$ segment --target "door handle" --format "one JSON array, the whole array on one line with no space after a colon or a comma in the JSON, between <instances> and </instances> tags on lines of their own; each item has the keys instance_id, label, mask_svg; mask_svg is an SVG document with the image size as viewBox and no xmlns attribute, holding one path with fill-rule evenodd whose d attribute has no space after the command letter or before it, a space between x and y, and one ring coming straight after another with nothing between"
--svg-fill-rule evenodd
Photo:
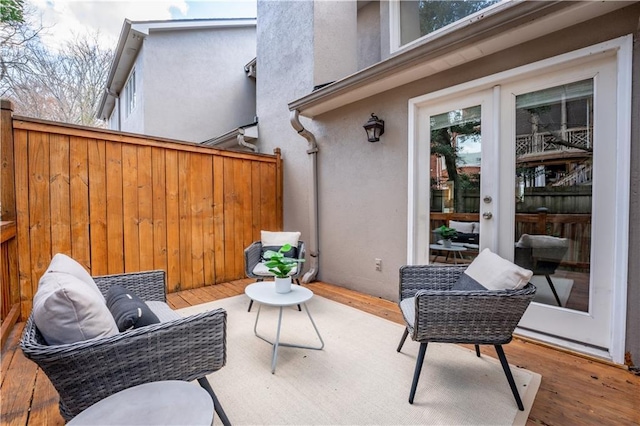
<instances>
[{"instance_id":1,"label":"door handle","mask_svg":"<svg viewBox=\"0 0 640 426\"><path fill-rule=\"evenodd\" d=\"M492 216L493 216L491 212L485 212L482 214L483 218L488 220L492 218Z\"/></svg>"}]
</instances>

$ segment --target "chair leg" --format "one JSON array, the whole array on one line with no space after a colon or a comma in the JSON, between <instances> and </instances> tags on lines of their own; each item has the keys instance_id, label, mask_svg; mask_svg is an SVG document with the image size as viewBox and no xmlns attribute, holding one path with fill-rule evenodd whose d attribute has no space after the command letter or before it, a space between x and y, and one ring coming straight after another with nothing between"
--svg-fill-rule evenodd
<instances>
[{"instance_id":1,"label":"chair leg","mask_svg":"<svg viewBox=\"0 0 640 426\"><path fill-rule=\"evenodd\" d=\"M217 413L221 420L224 426L231 426L231 424L218 399L213 390L209 382L205 376L201 378L197 379L200 386L206 390L210 395L213 401L214 405L215 412Z\"/></svg>"},{"instance_id":2,"label":"chair leg","mask_svg":"<svg viewBox=\"0 0 640 426\"><path fill-rule=\"evenodd\" d=\"M301 285L299 279L297 278L294 280L296 281L297 285ZM301 306L299 303L297 306L299 311L301 311Z\"/></svg>"},{"instance_id":3,"label":"chair leg","mask_svg":"<svg viewBox=\"0 0 640 426\"><path fill-rule=\"evenodd\" d=\"M554 285L549 275L545 275L547 281L555 298L558 305L558 306L562 307L562 305L559 297L557 293Z\"/></svg>"},{"instance_id":4,"label":"chair leg","mask_svg":"<svg viewBox=\"0 0 640 426\"><path fill-rule=\"evenodd\" d=\"M397 352L400 352L405 342L405 341L408 336L408 330L409 329L405 328L401 339L397 348Z\"/></svg>"},{"instance_id":5,"label":"chair leg","mask_svg":"<svg viewBox=\"0 0 640 426\"><path fill-rule=\"evenodd\" d=\"M505 354L503 350L502 345L494 345L504 371L510 386L518 407L520 411L524 411L524 407L518 391L512 374Z\"/></svg>"},{"instance_id":6,"label":"chair leg","mask_svg":"<svg viewBox=\"0 0 640 426\"><path fill-rule=\"evenodd\" d=\"M476 355L477 357L481 357L479 346L479 345L476 344L475 347Z\"/></svg>"},{"instance_id":7,"label":"chair leg","mask_svg":"<svg viewBox=\"0 0 640 426\"><path fill-rule=\"evenodd\" d=\"M248 311L246 312L250 312L253 304L253 300L250 300L250 305L249 303ZM258 278L257 280L256 278L256 282L262 282L263 280L262 278Z\"/></svg>"},{"instance_id":8,"label":"chair leg","mask_svg":"<svg viewBox=\"0 0 640 426\"><path fill-rule=\"evenodd\" d=\"M418 356L414 373L414 376L411 388L409 399L409 404L413 404L415 394L424 359L428 343L425 342L420 345Z\"/></svg>"}]
</instances>

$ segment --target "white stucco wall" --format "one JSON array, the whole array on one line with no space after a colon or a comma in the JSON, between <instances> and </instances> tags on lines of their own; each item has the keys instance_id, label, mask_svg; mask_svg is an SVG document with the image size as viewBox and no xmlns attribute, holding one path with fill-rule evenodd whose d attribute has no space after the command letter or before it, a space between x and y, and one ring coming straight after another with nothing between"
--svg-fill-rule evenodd
<instances>
[{"instance_id":1,"label":"white stucco wall","mask_svg":"<svg viewBox=\"0 0 640 426\"><path fill-rule=\"evenodd\" d=\"M309 165L306 140L298 135L289 122L288 102L309 93L313 87L313 56L311 52L313 37L313 27L312 23L313 7L312 2L276 2L258 0L258 11L257 41L258 49L257 62L258 72L257 95L257 112L259 119L259 137L258 147L261 153L273 153L273 149L279 146L282 150L284 191L283 203L284 207L284 230L302 232L302 241L309 241L309 201L308 185Z\"/></svg>"},{"instance_id":2,"label":"white stucco wall","mask_svg":"<svg viewBox=\"0 0 640 426\"><path fill-rule=\"evenodd\" d=\"M144 118L146 134L195 142L200 142L218 136L242 125L252 123L255 115L255 81L245 75L244 66L256 56L255 27L248 27L169 31L152 31L143 44L144 62Z\"/></svg>"},{"instance_id":3,"label":"white stucco wall","mask_svg":"<svg viewBox=\"0 0 640 426\"><path fill-rule=\"evenodd\" d=\"M592 31L594 22L585 23L459 67L343 107L316 117L313 121L303 119L304 126L316 136L318 143L320 242L320 265L318 279L391 300L397 300L398 268L406 262L407 202L407 103L410 98L600 42L633 30L635 21L620 11L598 21L599 32ZM311 92L313 67L309 44L312 40L309 30L312 4L296 2L296 7L281 2L259 1L258 48L259 81L258 88L258 113L260 117L260 147L267 152L275 146L282 146L285 168L285 228L308 232L308 198L306 187L309 160L305 152L306 141L294 133L288 123L286 104ZM368 143L362 126L372 112L385 120L385 133L378 143ZM382 271L375 271L375 258L382 258ZM388 19L382 18L381 27L388 28ZM382 10L388 10L387 4L381 3ZM634 168L640 167L636 158ZM279 28L278 33L269 29Z\"/></svg>"},{"instance_id":4,"label":"white stucco wall","mask_svg":"<svg viewBox=\"0 0 640 426\"><path fill-rule=\"evenodd\" d=\"M357 14L357 40L358 46L357 50L358 56L358 70L365 68L378 62L381 60L381 38L380 15L380 6L378 2L370 2L358 9Z\"/></svg>"}]
</instances>

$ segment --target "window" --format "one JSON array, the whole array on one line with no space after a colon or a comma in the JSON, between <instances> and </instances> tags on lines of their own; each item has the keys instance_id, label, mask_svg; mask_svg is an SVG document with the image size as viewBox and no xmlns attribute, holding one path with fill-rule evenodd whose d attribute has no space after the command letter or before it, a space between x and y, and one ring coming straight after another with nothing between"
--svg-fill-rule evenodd
<instances>
[{"instance_id":1,"label":"window","mask_svg":"<svg viewBox=\"0 0 640 426\"><path fill-rule=\"evenodd\" d=\"M449 25L501 1L499 0L471 0L449 1L417 0L407 1L403 0L392 3L392 27L396 24L395 36L397 40L392 40L392 45L398 48Z\"/></svg>"},{"instance_id":2,"label":"window","mask_svg":"<svg viewBox=\"0 0 640 426\"><path fill-rule=\"evenodd\" d=\"M136 73L134 68L126 84L125 89L125 106L126 116L127 118L136 107Z\"/></svg>"}]
</instances>

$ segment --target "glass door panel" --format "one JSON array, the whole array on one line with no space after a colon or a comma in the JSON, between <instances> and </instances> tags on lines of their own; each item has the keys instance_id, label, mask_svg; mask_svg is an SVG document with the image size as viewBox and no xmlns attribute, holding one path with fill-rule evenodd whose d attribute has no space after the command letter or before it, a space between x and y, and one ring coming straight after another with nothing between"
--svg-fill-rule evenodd
<instances>
[{"instance_id":1,"label":"glass door panel","mask_svg":"<svg viewBox=\"0 0 640 426\"><path fill-rule=\"evenodd\" d=\"M480 228L479 223L479 211L482 133L481 121L482 109L481 104L470 107L450 110L429 117L430 139L430 217L432 233L430 247L432 262L450 263L455 264L469 263L478 253ZM437 231L443 225L456 230L457 234L448 241Z\"/></svg>"},{"instance_id":2,"label":"glass door panel","mask_svg":"<svg viewBox=\"0 0 640 426\"><path fill-rule=\"evenodd\" d=\"M593 180L593 103L594 83L592 78L519 95L515 99L516 134L515 141L515 234L514 257L516 263L534 272L533 282L538 289L534 302L585 312L589 310L592 196Z\"/></svg>"}]
</instances>

